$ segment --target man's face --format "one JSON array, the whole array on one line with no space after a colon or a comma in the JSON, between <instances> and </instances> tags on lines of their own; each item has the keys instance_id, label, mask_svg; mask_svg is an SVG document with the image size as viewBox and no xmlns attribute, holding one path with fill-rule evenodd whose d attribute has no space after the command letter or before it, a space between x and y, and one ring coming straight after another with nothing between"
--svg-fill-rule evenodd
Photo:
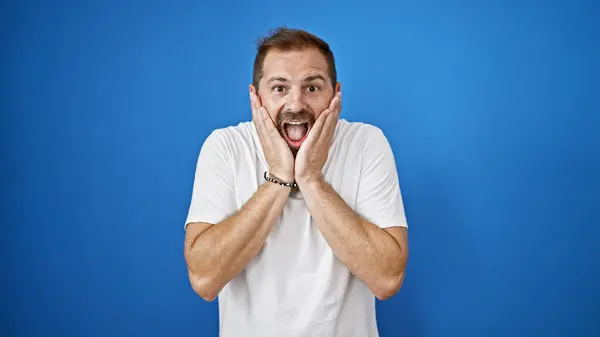
<instances>
[{"instance_id":1,"label":"man's face","mask_svg":"<svg viewBox=\"0 0 600 337\"><path fill-rule=\"evenodd\" d=\"M294 153L298 150L317 118L329 105L335 93L328 72L328 66L325 56L317 49L312 48L298 51L287 51L271 50L267 53L263 65L263 75L259 83L258 94L264 107L266 108L279 131ZM340 84L336 83L336 91L339 91Z\"/></svg>"}]
</instances>

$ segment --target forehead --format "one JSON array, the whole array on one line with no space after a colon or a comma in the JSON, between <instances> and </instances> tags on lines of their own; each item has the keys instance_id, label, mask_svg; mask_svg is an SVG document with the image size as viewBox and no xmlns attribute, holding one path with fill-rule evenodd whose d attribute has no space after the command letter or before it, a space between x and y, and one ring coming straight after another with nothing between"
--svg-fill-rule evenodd
<instances>
[{"instance_id":1,"label":"forehead","mask_svg":"<svg viewBox=\"0 0 600 337\"><path fill-rule=\"evenodd\" d=\"M282 76L294 78L297 77L303 77L309 74L320 74L327 78L328 70L327 60L323 54L316 48L310 48L302 50L283 51L274 49L269 51L266 56L263 63L263 79L273 76Z\"/></svg>"}]
</instances>

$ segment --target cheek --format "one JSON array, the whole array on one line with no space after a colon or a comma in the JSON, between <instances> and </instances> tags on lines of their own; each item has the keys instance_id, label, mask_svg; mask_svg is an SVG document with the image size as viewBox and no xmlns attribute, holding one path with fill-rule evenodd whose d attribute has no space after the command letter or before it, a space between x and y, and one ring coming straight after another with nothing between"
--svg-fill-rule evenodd
<instances>
[{"instance_id":1,"label":"cheek","mask_svg":"<svg viewBox=\"0 0 600 337\"><path fill-rule=\"evenodd\" d=\"M311 108L311 109L315 115L315 117L318 117L321 113L323 111L329 107L330 100L326 97L320 96L321 97L316 97L311 100L309 104Z\"/></svg>"},{"instance_id":2,"label":"cheek","mask_svg":"<svg viewBox=\"0 0 600 337\"><path fill-rule=\"evenodd\" d=\"M266 108L274 123L276 123L278 114L281 111L282 105L271 101L266 101L268 102L263 102L263 106Z\"/></svg>"}]
</instances>

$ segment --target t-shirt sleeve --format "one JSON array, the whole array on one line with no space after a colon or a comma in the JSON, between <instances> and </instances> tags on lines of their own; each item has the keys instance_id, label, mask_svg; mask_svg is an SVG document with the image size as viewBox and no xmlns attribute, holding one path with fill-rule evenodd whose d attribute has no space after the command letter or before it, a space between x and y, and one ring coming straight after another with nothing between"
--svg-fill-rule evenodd
<instances>
[{"instance_id":1,"label":"t-shirt sleeve","mask_svg":"<svg viewBox=\"0 0 600 337\"><path fill-rule=\"evenodd\" d=\"M394 155L389 142L382 131L378 127L371 126L367 133L362 149L362 162L358 189L356 209L357 213L367 220L382 228L397 226L408 227L401 193Z\"/></svg>"},{"instance_id":2,"label":"t-shirt sleeve","mask_svg":"<svg viewBox=\"0 0 600 337\"><path fill-rule=\"evenodd\" d=\"M184 228L190 223L197 222L203 222L213 224L217 224L238 210L236 208L234 185L234 175L230 163L231 157L227 141L221 131L217 130L211 133L204 142L201 148L197 161L193 185L191 200Z\"/></svg>"}]
</instances>

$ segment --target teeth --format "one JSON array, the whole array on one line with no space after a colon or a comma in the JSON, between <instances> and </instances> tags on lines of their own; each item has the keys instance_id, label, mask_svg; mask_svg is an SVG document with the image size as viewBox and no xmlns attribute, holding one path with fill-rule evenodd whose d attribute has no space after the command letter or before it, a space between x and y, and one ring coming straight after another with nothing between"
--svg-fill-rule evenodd
<instances>
[{"instance_id":1,"label":"teeth","mask_svg":"<svg viewBox=\"0 0 600 337\"><path fill-rule=\"evenodd\" d=\"M305 124L308 122L287 122L287 124L294 125L298 125Z\"/></svg>"}]
</instances>

